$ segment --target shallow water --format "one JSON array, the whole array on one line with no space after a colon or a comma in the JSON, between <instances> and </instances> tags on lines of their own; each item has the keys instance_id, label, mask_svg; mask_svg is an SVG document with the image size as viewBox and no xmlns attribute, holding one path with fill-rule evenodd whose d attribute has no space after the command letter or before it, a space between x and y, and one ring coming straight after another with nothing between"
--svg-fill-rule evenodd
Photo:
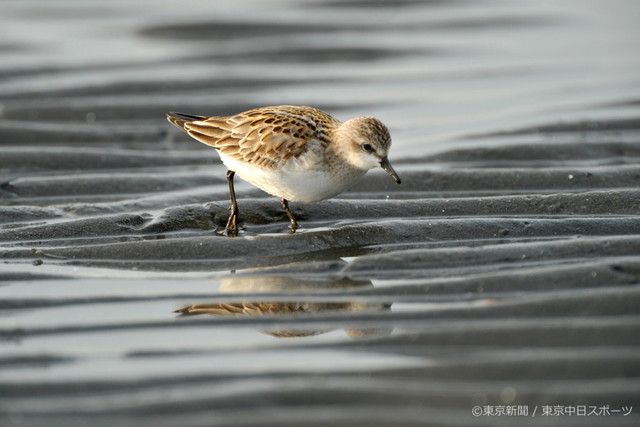
<instances>
[{"instance_id":1,"label":"shallow water","mask_svg":"<svg viewBox=\"0 0 640 427\"><path fill-rule=\"evenodd\" d=\"M115 0L104 6L73 0L56 1L3 1L0 73L0 414L1 425L391 425L637 425L640 398L640 291L640 105L639 4L634 1L324 1L310 0L148 3ZM173 129L164 118L165 111L227 115L253 107L287 103L318 106L341 119L362 115L377 116L390 127L393 143L390 159L404 181L399 187L382 171L372 171L350 191L331 201L291 205L303 228L292 236L278 201L237 180L243 230L239 238L224 238L213 231L226 223L228 199L224 170L213 151ZM545 407L578 407L612 409L587 416L542 416ZM528 415L471 415L475 408L527 407Z\"/></svg>"}]
</instances>

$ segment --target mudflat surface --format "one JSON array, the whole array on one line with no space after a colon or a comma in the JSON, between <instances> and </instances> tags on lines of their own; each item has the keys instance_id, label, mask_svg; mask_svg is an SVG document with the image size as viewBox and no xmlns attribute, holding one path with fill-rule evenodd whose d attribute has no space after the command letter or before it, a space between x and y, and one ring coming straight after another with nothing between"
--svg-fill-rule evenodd
<instances>
[{"instance_id":1,"label":"mudflat surface","mask_svg":"<svg viewBox=\"0 0 640 427\"><path fill-rule=\"evenodd\" d=\"M638 5L636 1L391 1L173 2L116 1L101 5L72 0L55 3L40 0L3 2L0 85L0 424L25 426L424 425L438 426L585 425L636 426L640 421L640 80ZM382 171L373 171L339 198L312 204L291 204L302 228L293 235L277 200L237 180L242 232L236 239L217 234L229 215L225 170L213 151L173 129L163 118L166 111L216 115L272 104L312 104L344 120L359 115L376 115L388 125L394 138L390 158L403 181L399 187Z\"/></svg>"}]
</instances>

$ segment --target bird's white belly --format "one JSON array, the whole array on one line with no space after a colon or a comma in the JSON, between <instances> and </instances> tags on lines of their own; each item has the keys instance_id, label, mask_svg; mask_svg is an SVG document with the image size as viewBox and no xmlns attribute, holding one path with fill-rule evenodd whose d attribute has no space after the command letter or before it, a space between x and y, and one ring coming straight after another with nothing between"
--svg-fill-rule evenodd
<instances>
[{"instance_id":1,"label":"bird's white belly","mask_svg":"<svg viewBox=\"0 0 640 427\"><path fill-rule=\"evenodd\" d=\"M343 192L367 172L347 167L329 171L323 168L313 167L305 163L305 159L293 160L278 168L261 168L236 161L225 156L221 156L223 163L231 170L235 171L238 176L266 192L274 196L297 202L314 202L333 197Z\"/></svg>"}]
</instances>

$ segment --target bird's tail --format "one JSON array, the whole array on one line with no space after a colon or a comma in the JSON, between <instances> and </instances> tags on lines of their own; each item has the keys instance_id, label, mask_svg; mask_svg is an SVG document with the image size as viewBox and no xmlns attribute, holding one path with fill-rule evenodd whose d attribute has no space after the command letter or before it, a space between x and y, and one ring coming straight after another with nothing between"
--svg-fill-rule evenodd
<instances>
[{"instance_id":1,"label":"bird's tail","mask_svg":"<svg viewBox=\"0 0 640 427\"><path fill-rule=\"evenodd\" d=\"M185 123L202 120L204 120L208 117L203 116L186 114L182 113L174 112L168 112L167 117L168 121L175 126L185 131Z\"/></svg>"}]
</instances>

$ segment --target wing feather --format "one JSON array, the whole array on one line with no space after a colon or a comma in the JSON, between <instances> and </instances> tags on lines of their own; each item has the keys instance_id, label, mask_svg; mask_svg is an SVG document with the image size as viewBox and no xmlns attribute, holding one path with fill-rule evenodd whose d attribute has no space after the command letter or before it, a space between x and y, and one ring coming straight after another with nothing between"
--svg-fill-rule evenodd
<instances>
[{"instance_id":1,"label":"wing feather","mask_svg":"<svg viewBox=\"0 0 640 427\"><path fill-rule=\"evenodd\" d=\"M247 111L234 116L216 117L190 116L178 113L171 113L168 117L171 123L184 130L195 139L219 150L222 155L234 157L242 161L266 167L272 167L292 157L298 157L306 151L308 142L314 139L329 145L331 131L341 123L322 111L309 107L285 106L274 107L265 107ZM184 120L188 117L193 117L195 120Z\"/></svg>"}]
</instances>

